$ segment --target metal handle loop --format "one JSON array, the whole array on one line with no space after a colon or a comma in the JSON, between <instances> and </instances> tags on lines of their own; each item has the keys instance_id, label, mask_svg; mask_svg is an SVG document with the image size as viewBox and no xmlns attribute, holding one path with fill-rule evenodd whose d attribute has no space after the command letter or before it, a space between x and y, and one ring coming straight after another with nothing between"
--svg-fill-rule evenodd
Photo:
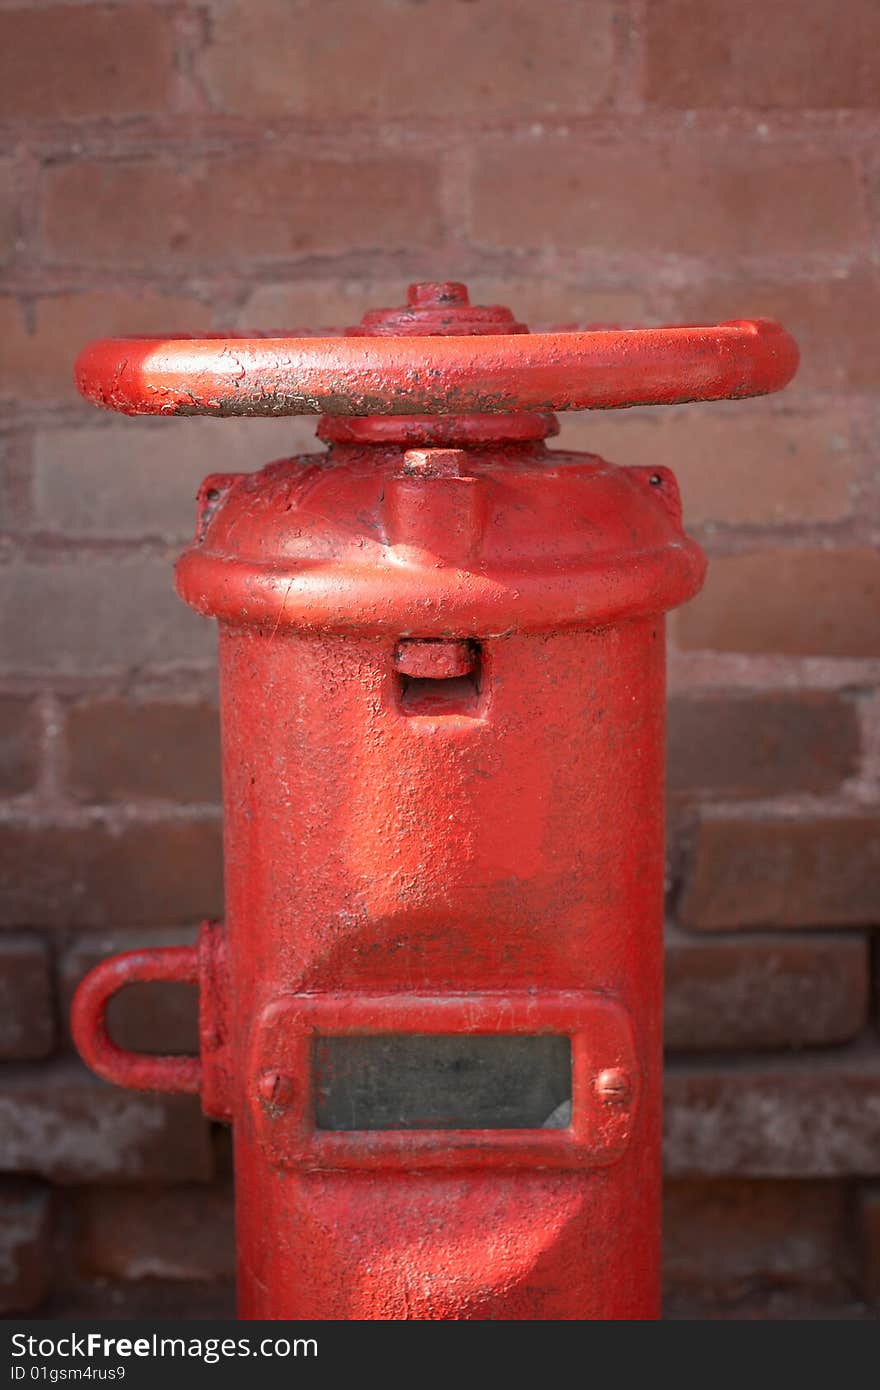
<instances>
[{"instance_id":1,"label":"metal handle loop","mask_svg":"<svg viewBox=\"0 0 880 1390\"><path fill-rule=\"evenodd\" d=\"M176 1093L199 1094L203 1067L199 1057L143 1054L121 1048L109 1037L106 1025L106 1011L110 1001L122 988L135 983L168 981L199 984L199 948L194 945L136 950L118 955L98 964L84 977L75 994L71 1014L72 1033L76 1047L86 1064L105 1080L130 1089Z\"/></svg>"}]
</instances>

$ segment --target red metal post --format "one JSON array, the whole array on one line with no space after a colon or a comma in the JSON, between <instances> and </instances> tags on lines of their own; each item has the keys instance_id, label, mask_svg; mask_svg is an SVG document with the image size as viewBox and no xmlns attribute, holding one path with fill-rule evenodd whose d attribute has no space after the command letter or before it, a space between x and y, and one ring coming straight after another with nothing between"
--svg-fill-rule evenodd
<instances>
[{"instance_id":1,"label":"red metal post","mask_svg":"<svg viewBox=\"0 0 880 1390\"><path fill-rule=\"evenodd\" d=\"M504 309L472 307L462 285L416 285L404 309L374 312L341 339L104 341L84 350L77 367L80 390L94 402L130 413L319 413L328 453L278 461L256 474L212 476L201 488L196 538L176 568L180 596L220 622L227 925L206 927L199 952L141 953L99 966L82 985L73 1008L77 1046L96 1071L124 1085L201 1090L206 1113L234 1121L240 1313L246 1318L647 1319L658 1313L663 855L664 613L700 588L705 559L683 532L675 478L663 467L615 468L597 456L547 449L554 410L757 394L783 387L798 363L793 341L774 323L532 335ZM202 1062L128 1057L105 1038L105 999L128 978L166 978L177 970L202 985ZM501 1118L462 1121L453 1075L463 1091L499 1065L507 1080L481 1098ZM536 1061L534 1112L503 1087Z\"/></svg>"}]
</instances>

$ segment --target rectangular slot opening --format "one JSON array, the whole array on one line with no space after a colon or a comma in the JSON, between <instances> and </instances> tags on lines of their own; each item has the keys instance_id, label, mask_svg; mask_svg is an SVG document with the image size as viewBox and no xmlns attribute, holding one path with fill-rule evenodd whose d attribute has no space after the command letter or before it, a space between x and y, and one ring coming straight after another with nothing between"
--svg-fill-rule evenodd
<instances>
[{"instance_id":1,"label":"rectangular slot opening","mask_svg":"<svg viewBox=\"0 0 880 1390\"><path fill-rule=\"evenodd\" d=\"M482 680L482 655L479 643L469 642L467 646L472 667L464 674L439 676L407 674L401 671L397 672L399 708L403 714L425 716L472 715L477 712ZM426 642L420 645L428 648L432 645Z\"/></svg>"},{"instance_id":2,"label":"rectangular slot opening","mask_svg":"<svg viewBox=\"0 0 880 1390\"><path fill-rule=\"evenodd\" d=\"M316 1037L313 1044L314 1096L317 1128L325 1130L512 1129L564 1128L571 1119L571 1041L563 1035L377 1034Z\"/></svg>"}]
</instances>

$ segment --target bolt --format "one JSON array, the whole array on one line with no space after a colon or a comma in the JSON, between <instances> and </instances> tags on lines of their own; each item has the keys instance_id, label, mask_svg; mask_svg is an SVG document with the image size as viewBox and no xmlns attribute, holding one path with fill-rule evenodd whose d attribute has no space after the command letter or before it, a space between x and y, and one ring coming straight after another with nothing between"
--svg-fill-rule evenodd
<instances>
[{"instance_id":1,"label":"bolt","mask_svg":"<svg viewBox=\"0 0 880 1390\"><path fill-rule=\"evenodd\" d=\"M632 1079L630 1074L625 1068L611 1067L602 1070L595 1078L594 1087L599 1098L607 1103L615 1103L624 1104L628 1103L632 1095Z\"/></svg>"},{"instance_id":2,"label":"bolt","mask_svg":"<svg viewBox=\"0 0 880 1390\"><path fill-rule=\"evenodd\" d=\"M403 459L403 471L406 475L428 477L463 477L463 466L468 457L466 450L441 448L407 449Z\"/></svg>"},{"instance_id":3,"label":"bolt","mask_svg":"<svg viewBox=\"0 0 880 1390\"><path fill-rule=\"evenodd\" d=\"M396 646L393 656L393 664L397 671L412 678L433 679L452 679L468 675L474 668L476 656L474 646L467 639L443 640L402 639Z\"/></svg>"},{"instance_id":4,"label":"bolt","mask_svg":"<svg viewBox=\"0 0 880 1390\"><path fill-rule=\"evenodd\" d=\"M275 1109L284 1109L289 1105L293 1095L293 1084L291 1078L285 1074L273 1069L267 1069L258 1077L256 1090L260 1101L267 1107Z\"/></svg>"},{"instance_id":5,"label":"bolt","mask_svg":"<svg viewBox=\"0 0 880 1390\"><path fill-rule=\"evenodd\" d=\"M452 305L469 305L468 288L461 282L418 282L408 287L407 297L409 306L421 308L434 308Z\"/></svg>"}]
</instances>

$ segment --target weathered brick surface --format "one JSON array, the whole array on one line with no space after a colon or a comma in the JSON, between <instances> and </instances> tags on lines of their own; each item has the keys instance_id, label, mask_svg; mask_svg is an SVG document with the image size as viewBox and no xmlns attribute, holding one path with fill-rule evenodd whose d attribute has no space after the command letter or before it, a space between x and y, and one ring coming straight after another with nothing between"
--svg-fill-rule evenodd
<instances>
[{"instance_id":1,"label":"weathered brick surface","mask_svg":"<svg viewBox=\"0 0 880 1390\"><path fill-rule=\"evenodd\" d=\"M208 159L71 162L46 171L45 242L48 255L54 260L86 265L216 265L234 263L238 257L291 259L346 250L401 250L432 245L442 234L437 185L431 162L416 155L369 153L358 159L304 158L296 145Z\"/></svg>"},{"instance_id":2,"label":"weathered brick surface","mask_svg":"<svg viewBox=\"0 0 880 1390\"><path fill-rule=\"evenodd\" d=\"M686 524L786 526L842 521L852 515L858 482L871 470L872 461L854 439L850 414L832 409L805 415L782 409L771 399L710 406L697 405L660 411L647 407L615 414L579 414L562 417L561 443L597 453L620 465L667 466L676 474L682 494Z\"/></svg>"},{"instance_id":3,"label":"weathered brick surface","mask_svg":"<svg viewBox=\"0 0 880 1390\"><path fill-rule=\"evenodd\" d=\"M843 1182L815 1181L763 1182L722 1180L713 1182L669 1182L664 1193L664 1289L667 1302L683 1296L732 1304L772 1290L802 1291L841 1299L852 1285L852 1258L848 1245L849 1207L847 1190Z\"/></svg>"},{"instance_id":4,"label":"weathered brick surface","mask_svg":"<svg viewBox=\"0 0 880 1390\"><path fill-rule=\"evenodd\" d=\"M63 826L0 823L0 925L13 926L25 921L35 926L104 928L120 924L191 923L204 916L220 916L222 891L220 824L214 819L132 822L116 827L97 822L89 825Z\"/></svg>"},{"instance_id":5,"label":"weathered brick surface","mask_svg":"<svg viewBox=\"0 0 880 1390\"><path fill-rule=\"evenodd\" d=\"M3 1179L0 1185L0 1314L7 1316L31 1311L41 1303L49 1290L52 1265L52 1190L43 1183L21 1179Z\"/></svg>"},{"instance_id":6,"label":"weathered brick surface","mask_svg":"<svg viewBox=\"0 0 880 1390\"><path fill-rule=\"evenodd\" d=\"M18 210L14 187L15 163L10 159L0 159L0 265L14 252L19 227Z\"/></svg>"},{"instance_id":7,"label":"weathered brick surface","mask_svg":"<svg viewBox=\"0 0 880 1390\"><path fill-rule=\"evenodd\" d=\"M109 1034L119 1046L133 1051L160 1054L196 1054L199 1050L198 1015L198 991L194 986L163 982L132 985L118 992L110 1001L106 1015ZM61 1015L66 1024L75 990L87 971L110 956L136 949L191 944L196 938L196 929L152 927L134 931L79 932L59 954L58 987Z\"/></svg>"},{"instance_id":8,"label":"weathered brick surface","mask_svg":"<svg viewBox=\"0 0 880 1390\"><path fill-rule=\"evenodd\" d=\"M281 0L250 0L249 5L220 9L199 67L216 107L249 115L293 114L298 116L339 118L371 116L398 118L452 117L485 119L498 114L539 117L557 112L589 112L606 102L614 84L615 16L612 0L583 0L579 5L553 0L538 9L528 0L486 0L478 6L434 0L408 5L378 0L366 7L350 3L292 5ZM345 42L340 44L340 26L344 26Z\"/></svg>"},{"instance_id":9,"label":"weathered brick surface","mask_svg":"<svg viewBox=\"0 0 880 1390\"><path fill-rule=\"evenodd\" d=\"M478 244L492 248L577 250L614 247L618 251L701 255L710 247L714 255L822 251L864 245L866 233L856 168L848 159L778 154L759 144L747 149L727 142L709 147L697 142L596 142L573 136L486 145L477 159L473 192L473 236Z\"/></svg>"},{"instance_id":10,"label":"weathered brick surface","mask_svg":"<svg viewBox=\"0 0 880 1390\"><path fill-rule=\"evenodd\" d=\"M183 544L192 538L195 522L195 496L204 477L211 472L253 471L268 461L304 450L324 452L314 438L315 419L218 420L195 418L162 419L110 417L105 425L40 429L34 440L33 529L88 539L157 537Z\"/></svg>"},{"instance_id":11,"label":"weathered brick surface","mask_svg":"<svg viewBox=\"0 0 880 1390\"><path fill-rule=\"evenodd\" d=\"M52 1050L55 1039L55 1010L51 972L51 960L46 942L35 933L3 933L0 937L0 1060L32 1060L46 1057Z\"/></svg>"},{"instance_id":12,"label":"weathered brick surface","mask_svg":"<svg viewBox=\"0 0 880 1390\"><path fill-rule=\"evenodd\" d=\"M229 1187L183 1186L141 1192L123 1188L90 1189L78 1194L76 1205L76 1242L81 1271L88 1276L126 1281L157 1280L180 1282L232 1279L234 1272L234 1247L232 1193Z\"/></svg>"},{"instance_id":13,"label":"weathered brick surface","mask_svg":"<svg viewBox=\"0 0 880 1390\"><path fill-rule=\"evenodd\" d=\"M5 570L0 595L0 674L20 671L60 675L122 672L133 667L207 666L214 658L215 625L198 617L179 600L173 590L172 555L155 557L134 555L92 558L87 565L69 558L19 562Z\"/></svg>"},{"instance_id":14,"label":"weathered brick surface","mask_svg":"<svg viewBox=\"0 0 880 1390\"><path fill-rule=\"evenodd\" d=\"M175 294L158 290L116 290L105 288L102 277L96 275L94 287L74 292L62 292L33 299L9 294L0 296L0 399L12 400L29 410L35 402L80 402L73 381L73 363L80 348L92 338L103 336L210 331L214 325L210 310L192 294Z\"/></svg>"},{"instance_id":15,"label":"weathered brick surface","mask_svg":"<svg viewBox=\"0 0 880 1390\"><path fill-rule=\"evenodd\" d=\"M825 0L775 0L770 6L745 2L733 7L721 0L651 0L645 8L646 54L643 91L648 101L675 108L725 107L788 108L877 107L880 87L880 15L873 0L851 0L839 10Z\"/></svg>"},{"instance_id":16,"label":"weathered brick surface","mask_svg":"<svg viewBox=\"0 0 880 1390\"><path fill-rule=\"evenodd\" d=\"M847 657L880 657L880 553L873 548L857 547L843 550L768 548L758 551L714 558L704 591L674 617L676 641L682 648L751 653L775 653Z\"/></svg>"},{"instance_id":17,"label":"weathered brick surface","mask_svg":"<svg viewBox=\"0 0 880 1390\"><path fill-rule=\"evenodd\" d=\"M721 798L770 796L796 792L832 792L859 769L860 742L859 719L855 706L833 693L817 692L778 693L757 696L703 695L699 697L677 696L670 699L668 713L668 787L675 794L707 793Z\"/></svg>"},{"instance_id":18,"label":"weathered brick surface","mask_svg":"<svg viewBox=\"0 0 880 1390\"><path fill-rule=\"evenodd\" d=\"M61 1289L41 1310L41 1316L78 1321L128 1321L136 1319L150 1322L233 1321L236 1317L234 1288L228 1282L188 1283L183 1290L179 1283L150 1280L127 1283L113 1282L100 1278L69 1289Z\"/></svg>"},{"instance_id":19,"label":"weathered brick surface","mask_svg":"<svg viewBox=\"0 0 880 1390\"><path fill-rule=\"evenodd\" d=\"M666 928L665 1037L667 1049L678 1051L762 1049L831 1045L856 1038L869 1021L870 961L867 937L853 934L779 934L696 937L673 927Z\"/></svg>"},{"instance_id":20,"label":"weathered brick surface","mask_svg":"<svg viewBox=\"0 0 880 1390\"><path fill-rule=\"evenodd\" d=\"M0 697L0 796L15 796L31 790L37 780L39 765L39 724L32 700L11 696Z\"/></svg>"},{"instance_id":21,"label":"weathered brick surface","mask_svg":"<svg viewBox=\"0 0 880 1390\"><path fill-rule=\"evenodd\" d=\"M0 1070L0 1173L32 1173L61 1184L121 1182L127 1183L204 1181L211 1177L212 1168L208 1129L195 1098L129 1092L93 1079L79 1063L66 1062L40 1067L7 1067Z\"/></svg>"},{"instance_id":22,"label":"weathered brick surface","mask_svg":"<svg viewBox=\"0 0 880 1390\"><path fill-rule=\"evenodd\" d=\"M729 1064L676 1062L667 1066L664 1084L664 1165L668 1177L837 1178L880 1175L880 1085L880 1056L874 1050L812 1052L795 1059L763 1058Z\"/></svg>"},{"instance_id":23,"label":"weathered brick surface","mask_svg":"<svg viewBox=\"0 0 880 1390\"><path fill-rule=\"evenodd\" d=\"M77 703L68 709L66 723L67 772L72 793L81 800L97 802L158 798L181 802L220 803L219 721L216 705L203 701L130 702L114 698Z\"/></svg>"},{"instance_id":24,"label":"weathered brick surface","mask_svg":"<svg viewBox=\"0 0 880 1390\"><path fill-rule=\"evenodd\" d=\"M102 116L117 118L166 110L172 98L174 49L170 11L152 5L134 4L124 6L96 4L0 10L0 120L37 121Z\"/></svg>"},{"instance_id":25,"label":"weathered brick surface","mask_svg":"<svg viewBox=\"0 0 880 1390\"><path fill-rule=\"evenodd\" d=\"M872 1304L880 1304L880 1184L871 1184L862 1189L859 1195L858 1210L860 1229L861 1282L863 1296Z\"/></svg>"},{"instance_id":26,"label":"weathered brick surface","mask_svg":"<svg viewBox=\"0 0 880 1390\"><path fill-rule=\"evenodd\" d=\"M701 818L680 904L680 918L686 925L709 930L743 927L875 926L878 918L877 884L880 871L880 818L864 814L810 819L769 818L712 814Z\"/></svg>"}]
</instances>

